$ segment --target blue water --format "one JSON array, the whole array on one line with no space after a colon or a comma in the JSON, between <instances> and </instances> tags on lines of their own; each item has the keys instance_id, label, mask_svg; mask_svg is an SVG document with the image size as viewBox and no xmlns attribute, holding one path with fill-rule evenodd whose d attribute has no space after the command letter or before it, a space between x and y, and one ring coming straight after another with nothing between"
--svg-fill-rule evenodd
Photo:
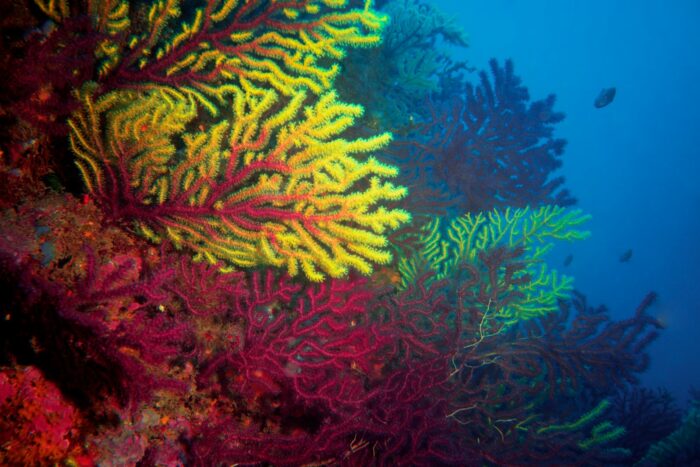
<instances>
[{"instance_id":1,"label":"blue water","mask_svg":"<svg viewBox=\"0 0 700 467\"><path fill-rule=\"evenodd\" d=\"M660 293L655 312L668 327L652 348L652 365L642 381L651 387L665 386L683 401L690 386L700 387L700 64L697 55L700 48L700 2L693 0L588 0L436 0L437 7L452 14L470 38L470 48L453 51L479 69L486 69L489 58L514 59L515 69L536 100L554 92L558 98L556 109L568 116L558 127L557 136L568 140L563 169L567 186L579 200L578 206L593 215L591 239L560 250L561 259L572 252L574 262L565 270L576 277L576 288L586 294L592 304L607 304L616 320L628 317L649 289ZM610 106L597 110L592 103L602 88L617 87L616 99ZM634 250L630 261L622 264L618 258L628 249Z\"/></svg>"}]
</instances>

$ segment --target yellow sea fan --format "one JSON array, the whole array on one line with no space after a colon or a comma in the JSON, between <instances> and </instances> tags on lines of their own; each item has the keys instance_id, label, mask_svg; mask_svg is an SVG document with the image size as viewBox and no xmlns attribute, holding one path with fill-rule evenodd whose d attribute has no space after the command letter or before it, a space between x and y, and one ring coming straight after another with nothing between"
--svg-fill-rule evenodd
<instances>
[{"instance_id":1,"label":"yellow sea fan","mask_svg":"<svg viewBox=\"0 0 700 467\"><path fill-rule=\"evenodd\" d=\"M302 91L288 99L271 90L250 93L241 88L230 89L235 98L232 107L217 121L195 130L191 124L205 108L194 93L163 86L152 86L143 90L114 91L94 101L89 88L79 94L84 108L71 119L71 141L86 183L96 200L117 216L126 216L137 222L150 239L169 238L176 246L190 248L205 260L222 261L237 268L266 264L285 268L292 276L302 270L310 280L344 276L351 268L370 275L374 264L387 264L392 258L385 235L410 219L409 213L383 205L406 196L406 189L387 180L397 175L397 169L366 155L384 147L390 140L389 135L349 141L339 136L362 110L339 101L335 92L313 97Z\"/></svg>"}]
</instances>

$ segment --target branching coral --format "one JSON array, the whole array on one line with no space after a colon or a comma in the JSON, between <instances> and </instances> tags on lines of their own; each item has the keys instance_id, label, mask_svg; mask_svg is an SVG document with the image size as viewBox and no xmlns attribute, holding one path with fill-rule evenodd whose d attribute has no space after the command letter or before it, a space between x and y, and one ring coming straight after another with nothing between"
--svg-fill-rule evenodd
<instances>
[{"instance_id":1,"label":"branching coral","mask_svg":"<svg viewBox=\"0 0 700 467\"><path fill-rule=\"evenodd\" d=\"M566 464L568 459L595 464L610 463L630 455L626 449L611 449L604 445L613 439L620 440L624 433L617 420L598 423L587 433L578 429L592 420L604 407L591 413L589 417L581 416L580 406L566 416L564 402L571 400L572 394L608 394L617 385L636 381L636 376L645 370L648 362L648 347L657 335L660 324L647 313L654 296L645 297L632 318L617 322L610 320L604 309L588 307L584 297L577 295L559 311L506 328L504 332L498 329L485 329L483 324L485 297L467 296L463 303L462 338L461 347L452 359L452 378L459 382L450 400L455 409L447 415L465 428L473 436L480 436L483 447L503 463L529 461L539 463L553 462ZM575 421L562 424L562 417ZM576 316L571 319L570 311L576 309Z\"/></svg>"},{"instance_id":2,"label":"branching coral","mask_svg":"<svg viewBox=\"0 0 700 467\"><path fill-rule=\"evenodd\" d=\"M69 120L71 144L88 190L112 217L135 220L141 233L154 240L168 238L179 247L188 247L213 264L223 259L229 266L248 267L263 264L285 267L292 276L302 271L313 281L346 275L351 267L369 275L373 263L386 264L391 260L385 234L410 219L407 212L381 206L404 197L406 190L383 180L397 175L397 170L366 155L389 144L390 134L348 141L341 135L364 111L359 107L339 102L330 87L346 48L378 44L387 17L373 11L368 0L362 9L347 9L345 2L298 0L287 2L208 2L199 7L166 0L147 6L137 4L134 12L127 2L92 2L87 5L93 29L102 37L98 48L99 84L87 83L75 94L82 107ZM65 23L70 9L65 1L39 5L49 15Z\"/></svg>"},{"instance_id":3,"label":"branching coral","mask_svg":"<svg viewBox=\"0 0 700 467\"><path fill-rule=\"evenodd\" d=\"M350 51L344 62L344 68L337 81L337 86L342 95L362 104L368 111L366 122L370 127L404 130L421 117L427 117L425 103L431 96L441 96L449 92L448 78L456 79L468 66L463 62L455 61L437 46L442 42L459 47L466 47L467 41L459 26L431 4L417 0L395 0L387 3L381 10L389 16L391 21L385 30L383 42L377 47L370 50Z\"/></svg>"},{"instance_id":4,"label":"branching coral","mask_svg":"<svg viewBox=\"0 0 700 467\"><path fill-rule=\"evenodd\" d=\"M555 95L550 95L546 99L531 102L527 88L521 85L521 80L514 72L513 64L509 59L502 67L494 59L490 63L493 79L481 71L479 85L466 84L464 97L454 100L445 108L439 103L433 106L433 115L424 123L417 127L410 138L398 144L395 159L406 173L414 177L405 179L406 184L420 183L446 191L445 196L458 198L452 203L462 212L476 212L504 206L519 207L552 204L563 206L573 204L574 200L561 186L564 181L562 177L552 178L552 173L560 167L565 141L553 136L555 124L563 120L564 115L554 111Z\"/></svg>"},{"instance_id":5,"label":"branching coral","mask_svg":"<svg viewBox=\"0 0 700 467\"><path fill-rule=\"evenodd\" d=\"M210 86L239 79L242 85L253 82L289 95L300 89L306 88L318 93L329 88L339 69L335 62L343 56L347 47L368 46L378 44L387 18L372 11L369 0L363 9L346 11L345 2L330 0L295 0L288 2L273 2L228 0L219 2L207 2L198 8L187 4L187 11L177 0L167 0L153 5L148 9L146 32L134 31L127 43L117 45L116 54L124 55L111 73L117 81L147 76L149 81L176 86L219 98L225 91L225 86L215 89ZM178 26L174 26L178 20L183 22Z\"/></svg>"},{"instance_id":6,"label":"branching coral","mask_svg":"<svg viewBox=\"0 0 700 467\"><path fill-rule=\"evenodd\" d=\"M577 228L591 217L578 210L568 210L555 206L545 206L535 210L529 208L471 214L456 218L435 218L426 228L422 251L410 259L402 258L399 265L405 283L411 282L424 267L434 271L437 279L459 280L464 270L473 278L475 269L485 268L490 270L499 283L514 281L520 298L509 302L500 297L496 288L485 288L480 284L474 284L480 294L487 294L492 300L488 312L488 320L494 319L512 322L539 316L558 309L557 299L566 298L572 289L573 279L564 276L560 277L555 270L549 270L544 261L546 255L554 245L553 240L575 241L586 238L590 233ZM519 265L501 269L488 269L488 251L499 248L518 249L514 257Z\"/></svg>"},{"instance_id":7,"label":"branching coral","mask_svg":"<svg viewBox=\"0 0 700 467\"><path fill-rule=\"evenodd\" d=\"M220 259L238 268L264 264L283 266L294 276L301 270L312 280L319 281L327 274L335 278L345 275L351 267L369 275L373 263L386 264L391 258L384 233L410 219L405 211L381 207L380 202L403 198L406 189L382 180L396 175L396 169L369 157L363 162L356 157L382 147L390 140L388 134L348 142L338 136L362 112L361 108L338 102L334 93L323 94L314 104L304 107L306 93L298 93L288 104L280 106L276 92L259 90L255 95L237 88L231 121L222 120L199 132L182 133L195 117L197 107L192 97L170 87L156 87L144 92L114 92L96 101L88 91L82 95L85 110L71 120L71 141L86 183L98 202L115 217L136 220L142 232L152 239L168 238L178 246L188 246L213 263Z\"/></svg>"},{"instance_id":8,"label":"branching coral","mask_svg":"<svg viewBox=\"0 0 700 467\"><path fill-rule=\"evenodd\" d=\"M237 461L299 464L316 462L365 464L373 459L381 465L404 463L422 465L434 458L455 459L462 457L447 450L442 438L448 431L440 410L444 403L429 397L445 381L448 361L442 352L452 347L458 334L450 327L450 311L437 287L430 290L420 286L378 301L363 279L329 280L322 284L304 287L269 272L265 275L253 273L246 279L251 295L237 299L230 318L242 321L244 331L236 345L204 363L198 379L203 390L215 390L235 402L242 398L245 404L236 404L240 409L228 415L223 411L205 421L198 436L192 442L194 456L203 465ZM270 433L261 433L249 420L257 415L258 421ZM264 442L268 449L257 449Z\"/></svg>"},{"instance_id":9,"label":"branching coral","mask_svg":"<svg viewBox=\"0 0 700 467\"><path fill-rule=\"evenodd\" d=\"M419 277L404 290L371 290L364 278L330 279L320 284L305 284L270 270L222 274L220 268L161 253L162 265L153 270L131 253L113 255L112 261L85 254L85 272L68 288L50 284L29 273L38 266L26 255L0 254L4 270L21 275L20 285L5 303L26 310L1 323L0 331L32 328L39 354L64 384L66 378L97 399L115 393L131 404L118 412L125 422L117 428L102 425L90 438L90 451L103 460L114 449L134 462L155 459L183 459L194 466L228 462L398 464L423 465L464 465L476 460L500 464L525 460L529 462L581 459L593 462L606 446L591 443L610 429L537 432L540 428L580 419L579 410L561 417L543 409L549 390L556 396L579 386L615 384L643 369L653 321L642 310L632 320L608 324L607 316L587 315L570 323L566 314L550 313L548 318L527 320L502 332L482 327L490 296L462 282ZM522 299L511 274L491 274L519 265L522 252L502 246L479 252L479 260L489 267L471 269L484 290L497 290L513 302ZM43 295L41 307L24 305L13 297L32 290L32 296ZM85 387L83 371L101 376Z\"/></svg>"},{"instance_id":10,"label":"branching coral","mask_svg":"<svg viewBox=\"0 0 700 467\"><path fill-rule=\"evenodd\" d=\"M537 430L537 434L540 435L547 433L563 432L579 430L591 425L595 420L600 418L603 413L609 408L610 403L606 398L597 405L574 421L562 424L552 425L542 427ZM577 443L580 448L586 451L590 450L594 446L609 443L621 437L625 432L625 428L620 426L613 425L610 421L605 420L594 425L591 429L590 436L582 440Z\"/></svg>"},{"instance_id":11,"label":"branching coral","mask_svg":"<svg viewBox=\"0 0 700 467\"><path fill-rule=\"evenodd\" d=\"M350 47L368 47L379 43L388 17L373 10L369 0L360 8L349 9L345 1L327 0L255 1L226 0L187 2L177 0L164 0L156 2L130 2L126 0L95 0L81 2L34 0L35 5L57 25L53 28L38 32L31 37L22 54L10 60L5 70L10 76L2 88L8 105L19 116L45 131L61 136L66 133L65 119L77 106L69 91L90 79L102 84L100 92L126 88L137 88L148 83L174 86L197 99L209 112L216 113L219 106L227 107L230 100L228 85L259 86L290 96L303 89L319 94L328 90L339 71L338 62Z\"/></svg>"},{"instance_id":12,"label":"branching coral","mask_svg":"<svg viewBox=\"0 0 700 467\"><path fill-rule=\"evenodd\" d=\"M619 389L612 400L610 418L618 425L626 427L626 433L620 438L616 444L630 451L630 461L635 462L642 458L651 445L671 434L680 425L682 413L671 394L666 390L653 390L643 387L626 385Z\"/></svg>"},{"instance_id":13,"label":"branching coral","mask_svg":"<svg viewBox=\"0 0 700 467\"><path fill-rule=\"evenodd\" d=\"M634 465L644 467L662 465L697 465L700 460L700 402L697 398L691 401L691 406L686 414L680 427L663 439L652 445L644 457Z\"/></svg>"},{"instance_id":14,"label":"branching coral","mask_svg":"<svg viewBox=\"0 0 700 467\"><path fill-rule=\"evenodd\" d=\"M582 295L577 294L568 302L564 302L560 311L538 318L523 322L505 332L484 331L478 310L484 307L477 302L484 299L469 298L465 307L472 319L465 325L465 329L477 328L471 336L465 334L468 344L462 349L460 364L455 366L456 372L474 377L473 361L495 359L489 362L490 371L503 372L493 380L519 382L524 385L517 396L537 400L538 396L547 394L552 398L557 394L565 394L572 389L583 393L585 389L595 394L607 394L614 386L628 382L636 382L636 375L644 371L648 364L647 347L658 336L659 322L647 314L654 295L647 296L638 307L633 317L619 322L611 321L604 308L590 308ZM575 309L577 315L570 319L570 309Z\"/></svg>"},{"instance_id":15,"label":"branching coral","mask_svg":"<svg viewBox=\"0 0 700 467\"><path fill-rule=\"evenodd\" d=\"M365 383L367 379L378 376L373 364L378 363L377 350L389 342L369 321L365 306L372 294L362 288L365 282L361 279L347 281L331 280L319 285L303 287L290 281L287 276L276 277L272 269L263 275L255 273L245 280L249 294L236 296L228 319L242 323L243 332L230 348L204 364L199 379L205 388L207 379L218 375L221 386L228 392L245 397L249 404L263 403L266 398L284 398L294 393L294 399L310 407L322 408L329 413L342 413L366 400ZM223 368L233 369L233 379L221 378Z\"/></svg>"},{"instance_id":16,"label":"branching coral","mask_svg":"<svg viewBox=\"0 0 700 467\"><path fill-rule=\"evenodd\" d=\"M172 280L172 270L167 266L152 268L146 265L138 249L121 247L122 254L115 253L107 260L97 259L90 245L100 246L102 241L87 239L82 256L78 253L83 246L74 240L72 250L61 252L72 255L62 261L63 267L80 272L80 274L47 274L40 270L54 264L43 265L21 250L0 244L0 267L3 271L3 301L23 311L8 313L0 329L3 337L0 355L3 359L21 359L38 366L63 389L79 398L89 411L102 411L106 400L135 406L151 397L156 389L183 389L184 385L170 377L168 366L173 359L181 355L191 336L189 323L175 320L171 313L157 312L168 297L164 285ZM11 281L20 286L13 288L6 286ZM70 234L55 232L55 236Z\"/></svg>"},{"instance_id":17,"label":"branching coral","mask_svg":"<svg viewBox=\"0 0 700 467\"><path fill-rule=\"evenodd\" d=\"M226 85L232 81L243 85L255 83L289 95L300 89L309 89L316 93L328 89L339 70L336 61L343 57L346 48L371 46L379 43L388 18L371 9L371 2L365 2L364 8L348 10L345 1L327 0L295 0L280 2L226 0L183 4L180 0L164 0L149 4L131 3L125 0L113 1L95 0L88 3L86 13L91 19L93 28L102 38L95 52L98 62L98 75L107 88L132 86L142 81L177 86L184 92L191 92L210 108L227 93ZM64 21L72 15L68 0L47 3L37 0L37 4L56 21Z\"/></svg>"},{"instance_id":18,"label":"branching coral","mask_svg":"<svg viewBox=\"0 0 700 467\"><path fill-rule=\"evenodd\" d=\"M367 76L375 91L399 102L391 109L385 99L376 108L387 113L364 121L374 136L356 137L363 108L341 102L336 91L341 61L348 49L380 44L389 18L364 0L87 1L35 0L34 4L57 24L29 40L29 60L45 59L35 77L21 77L33 64L15 57L18 98L29 98L21 116L60 135L67 114L71 145L88 192L81 199L53 196L0 212L13 225L0 227L0 291L7 310L0 324L0 363L14 365L34 364L80 405L74 413L48 399L8 397L8 384L16 388L17 370L0 371L0 405L12 409L7 431L18 432L9 447L39 431L17 462L58 461L79 439L101 465L116 452L120 462L144 464L415 465L601 464L625 453L611 442L625 440L619 421L601 420L614 386L633 382L648 363L647 351L660 324L647 313L653 294L643 301L633 318L617 323L572 292L572 280L547 268L545 258L555 240L579 240L589 234L579 229L589 216L560 206L572 201L551 174L558 166L563 142L553 137L553 127L563 116L553 111L554 97L532 103L510 64L497 65L442 117L456 74L466 67L434 49L439 40L464 45L462 37L435 9L416 0L399 1L387 6L395 21L381 49L362 67L359 57L349 57L347 91L360 95L354 76ZM398 168L380 163L373 154L386 149L392 137L374 130L400 124L409 167L421 194L450 189L465 216L412 224L392 238L416 253L400 262L400 275L391 268L391 234L411 217L398 207L407 190L392 183ZM160 250L130 234L135 231L161 245ZM103 222L91 199L110 216L111 226ZM56 409L59 423L36 408ZM34 387L51 392L48 383L33 378ZM86 415L90 426L67 423ZM441 204L425 196L421 208ZM418 109L428 95L433 105Z\"/></svg>"}]
</instances>

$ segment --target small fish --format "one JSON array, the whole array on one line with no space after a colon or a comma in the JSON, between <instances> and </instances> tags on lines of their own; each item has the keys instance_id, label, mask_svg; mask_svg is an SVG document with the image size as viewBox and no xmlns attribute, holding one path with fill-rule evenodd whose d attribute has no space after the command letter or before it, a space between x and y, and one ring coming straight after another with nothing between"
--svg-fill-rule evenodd
<instances>
[{"instance_id":1,"label":"small fish","mask_svg":"<svg viewBox=\"0 0 700 467\"><path fill-rule=\"evenodd\" d=\"M619 258L619 262L624 263L629 262L633 254L633 250L631 249L629 249L623 253Z\"/></svg>"},{"instance_id":2,"label":"small fish","mask_svg":"<svg viewBox=\"0 0 700 467\"><path fill-rule=\"evenodd\" d=\"M563 264L565 267L568 266L572 263L573 259L573 255L571 254L570 254L564 259Z\"/></svg>"},{"instance_id":3,"label":"small fish","mask_svg":"<svg viewBox=\"0 0 700 467\"><path fill-rule=\"evenodd\" d=\"M615 86L610 88L603 88L594 102L594 108L602 108L608 105L613 102L616 94L616 90Z\"/></svg>"}]
</instances>

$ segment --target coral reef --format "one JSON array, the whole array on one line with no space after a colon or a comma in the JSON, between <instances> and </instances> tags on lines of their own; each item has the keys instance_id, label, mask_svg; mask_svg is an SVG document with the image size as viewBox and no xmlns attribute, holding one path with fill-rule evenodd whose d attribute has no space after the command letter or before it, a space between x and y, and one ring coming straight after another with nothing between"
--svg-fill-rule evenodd
<instances>
[{"instance_id":1,"label":"coral reef","mask_svg":"<svg viewBox=\"0 0 700 467\"><path fill-rule=\"evenodd\" d=\"M292 276L301 270L313 280L346 275L351 267L369 275L373 263L385 264L391 261L384 234L409 220L409 213L381 205L405 196L405 190L381 179L396 176L396 169L364 155L388 144L389 134L347 141L341 135L363 111L360 107L338 102L332 88L342 58L349 47L366 47L378 44L388 18L372 9L369 1L361 8L350 8L342 2L206 2L184 5L175 0L150 5L98 1L77 7L65 1L35 4L58 24L53 32L26 45L30 53L9 63L13 72L23 74L38 61L46 66L46 73L10 80L21 96L39 94L36 105L32 99L18 99L24 118L34 123L38 116L63 124L68 113L71 141L83 179L96 202L113 216L140 222L143 234L154 240L167 237L179 247L187 245L212 263L221 259L238 268L266 264L285 266ZM175 150L184 144L188 148L183 155ZM70 60L77 60L82 69L75 68Z\"/></svg>"},{"instance_id":2,"label":"coral reef","mask_svg":"<svg viewBox=\"0 0 700 467\"><path fill-rule=\"evenodd\" d=\"M3 245L3 271L12 272L19 287L2 301L23 312L2 323L5 344L3 355L40 365L72 399L90 421L84 445L96 462L151 462L208 465L225 462L393 464L399 463L463 465L473 459L505 464L520 459L609 459L614 427L580 424L568 430L539 430L579 420L581 413L574 410L563 419L550 409L549 401L585 386L608 387L643 370L654 324L641 307L635 318L617 324L587 308L582 300L573 302L580 315L566 332L568 309L503 327L484 328L490 297L478 290L509 290L515 281L512 273L500 278L490 272L519 261L504 245L482 251L480 256L491 268L474 269L476 288L461 282L422 276L400 290L390 285L379 291L359 277L313 284L295 281L272 270L222 273L221 266L195 262L163 245L160 250L148 246L114 226L99 236L78 234L80 243L54 239L57 254L47 263L31 252L41 251L41 239ZM93 205L76 203L74 209L58 209L70 196L57 195L43 225L61 225L65 216L98 216ZM27 204L14 224L31 229L38 209ZM74 261L64 261L69 247L77 250ZM74 230L54 229L70 238ZM477 445L468 442L477 436L483 441Z\"/></svg>"},{"instance_id":3,"label":"coral reef","mask_svg":"<svg viewBox=\"0 0 700 467\"><path fill-rule=\"evenodd\" d=\"M443 43L465 46L464 37L438 9L415 0L384 1L379 12L369 0L68 1L13 2L14 17L0 19L9 28L2 38L0 139L0 463L73 465L610 465L676 457L692 437L695 407L675 434L678 415L666 397L632 389L650 361L649 347L661 326L649 313L655 296L651 293L628 320L612 321L603 307L590 307L568 278L548 267L547 255L555 241L584 240L586 214L564 206L574 201L551 174L559 167L563 141L553 136L553 126L564 117L553 110L554 97L532 103L509 61L481 75L479 85L465 84L467 65L440 48ZM404 171L380 161L390 156Z\"/></svg>"},{"instance_id":4,"label":"coral reef","mask_svg":"<svg viewBox=\"0 0 700 467\"><path fill-rule=\"evenodd\" d=\"M49 376L59 381L63 390L74 395L85 406L97 411L106 398L124 404L135 404L149 399L156 388L183 388L181 384L168 377L169 364L174 356L183 354L189 325L164 313L153 313L167 300L162 286L173 278L172 271L154 257L147 258L148 248L139 248L121 229L104 230L100 236L95 233L104 223L93 208L76 203L69 197L55 196L48 210L44 207L51 198L40 201L43 209L28 205L14 226L13 235L23 235L22 228L30 233L24 242L13 242L13 236L7 235L0 247L0 259L6 282L2 298L10 307L3 328L3 360L10 359L37 365ZM85 231L66 227L67 221L78 218ZM101 253L100 259L95 256L96 250Z\"/></svg>"}]
</instances>

